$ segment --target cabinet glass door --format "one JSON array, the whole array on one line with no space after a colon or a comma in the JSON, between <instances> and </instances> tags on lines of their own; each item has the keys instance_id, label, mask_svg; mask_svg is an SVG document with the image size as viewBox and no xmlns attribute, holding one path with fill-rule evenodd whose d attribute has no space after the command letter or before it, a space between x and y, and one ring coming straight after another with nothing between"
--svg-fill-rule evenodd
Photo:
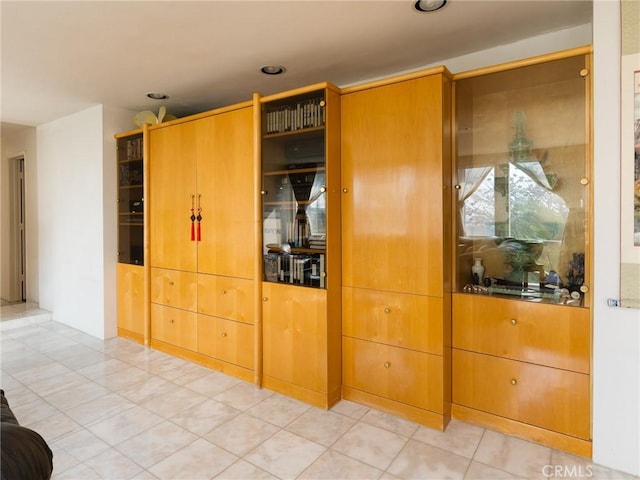
<instances>
[{"instance_id":1,"label":"cabinet glass door","mask_svg":"<svg viewBox=\"0 0 640 480\"><path fill-rule=\"evenodd\" d=\"M455 84L457 136L456 140L457 254L455 287L457 291L506 295L572 305L581 305L588 290L586 252L589 228L589 167L590 162L588 93L590 89L588 58L582 55L457 80Z\"/></svg>"},{"instance_id":2,"label":"cabinet glass door","mask_svg":"<svg viewBox=\"0 0 640 480\"><path fill-rule=\"evenodd\" d=\"M264 281L285 283L310 287L325 288L326 238L325 129L325 96L322 90L263 104L262 169L263 241Z\"/></svg>"},{"instance_id":3,"label":"cabinet glass door","mask_svg":"<svg viewBox=\"0 0 640 480\"><path fill-rule=\"evenodd\" d=\"M144 201L143 176L143 140L142 133L117 139L118 175L118 262L125 263L143 265L144 261L143 256L144 221L143 207Z\"/></svg>"}]
</instances>

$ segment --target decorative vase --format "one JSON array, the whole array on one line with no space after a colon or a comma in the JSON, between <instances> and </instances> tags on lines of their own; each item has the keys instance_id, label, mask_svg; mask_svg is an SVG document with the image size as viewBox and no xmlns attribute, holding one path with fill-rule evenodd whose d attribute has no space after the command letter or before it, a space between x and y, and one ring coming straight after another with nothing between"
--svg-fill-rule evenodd
<instances>
[{"instance_id":1,"label":"decorative vase","mask_svg":"<svg viewBox=\"0 0 640 480\"><path fill-rule=\"evenodd\" d=\"M482 263L482 258L474 258L474 263L471 268L472 276L472 283L475 285L480 285L484 277L484 271L485 269Z\"/></svg>"}]
</instances>

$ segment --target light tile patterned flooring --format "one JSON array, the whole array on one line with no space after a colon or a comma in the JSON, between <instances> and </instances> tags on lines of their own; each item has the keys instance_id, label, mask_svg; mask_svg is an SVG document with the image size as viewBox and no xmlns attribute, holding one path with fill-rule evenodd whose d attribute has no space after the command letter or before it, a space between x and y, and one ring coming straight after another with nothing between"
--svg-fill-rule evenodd
<instances>
[{"instance_id":1,"label":"light tile patterned flooring","mask_svg":"<svg viewBox=\"0 0 640 480\"><path fill-rule=\"evenodd\" d=\"M103 341L46 318L37 307L23 305L23 317L2 307L1 338L1 385L19 422L41 433L54 451L54 480L129 479L195 480L200 479L496 479L592 478L625 479L638 478L593 464L589 460L454 420L444 433L344 400L327 412L287 397L120 338Z\"/></svg>"}]
</instances>

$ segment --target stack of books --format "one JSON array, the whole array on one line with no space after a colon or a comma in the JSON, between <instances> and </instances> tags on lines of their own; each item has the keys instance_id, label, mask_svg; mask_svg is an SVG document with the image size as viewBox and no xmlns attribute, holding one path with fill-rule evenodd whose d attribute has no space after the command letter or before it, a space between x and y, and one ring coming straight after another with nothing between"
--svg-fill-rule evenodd
<instances>
[{"instance_id":1,"label":"stack of books","mask_svg":"<svg viewBox=\"0 0 640 480\"><path fill-rule=\"evenodd\" d=\"M320 235L318 234L314 234L316 235L311 235L309 238L309 248L322 250L326 249L326 235L324 234Z\"/></svg>"}]
</instances>

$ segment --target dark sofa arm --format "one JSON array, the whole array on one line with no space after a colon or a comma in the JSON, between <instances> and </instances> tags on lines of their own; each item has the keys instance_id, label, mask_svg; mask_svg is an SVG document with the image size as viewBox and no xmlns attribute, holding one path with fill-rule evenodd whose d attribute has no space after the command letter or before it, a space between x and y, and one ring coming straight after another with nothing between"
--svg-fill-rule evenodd
<instances>
[{"instance_id":1,"label":"dark sofa arm","mask_svg":"<svg viewBox=\"0 0 640 480\"><path fill-rule=\"evenodd\" d=\"M5 397L4 391L0 390L1 412L1 419L0 448L1 452L0 467L2 480L50 480L53 468L52 459L54 455L44 439L36 432L28 428L20 426Z\"/></svg>"}]
</instances>

